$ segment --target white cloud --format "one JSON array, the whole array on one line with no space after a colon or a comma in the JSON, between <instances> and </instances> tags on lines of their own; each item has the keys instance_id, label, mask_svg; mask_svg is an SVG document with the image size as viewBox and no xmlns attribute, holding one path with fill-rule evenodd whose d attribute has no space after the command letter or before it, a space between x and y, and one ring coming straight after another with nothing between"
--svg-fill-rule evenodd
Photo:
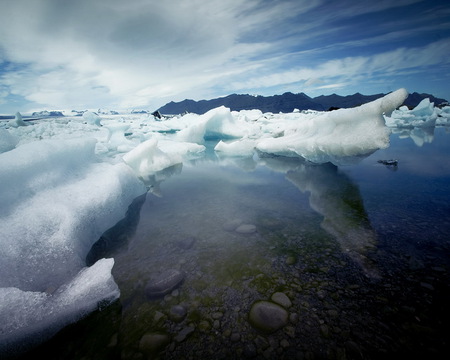
<instances>
[{"instance_id":1,"label":"white cloud","mask_svg":"<svg viewBox=\"0 0 450 360\"><path fill-rule=\"evenodd\" d=\"M335 84L330 84L317 87L314 89L335 89L344 87L348 85L347 83L333 83Z\"/></svg>"},{"instance_id":2,"label":"white cloud","mask_svg":"<svg viewBox=\"0 0 450 360\"><path fill-rule=\"evenodd\" d=\"M329 60L314 67L300 67L286 71L270 69L268 75L258 75L243 81L237 81L232 84L232 87L237 90L252 88L262 88L294 83L305 81L308 86L316 79L321 79L322 82L340 79L344 82L350 83L357 76L371 77L375 74L382 76L398 75L399 72L418 67L426 67L443 63L450 63L448 56L450 52L450 39L445 39L419 48L402 48L386 52L372 56L360 56Z\"/></svg>"},{"instance_id":3,"label":"white cloud","mask_svg":"<svg viewBox=\"0 0 450 360\"><path fill-rule=\"evenodd\" d=\"M162 98L203 86L216 79L254 66L242 62L267 48L267 44L257 42L242 44L237 40L269 16L280 16L285 7L257 9L261 1L232 0L224 2L215 0L207 2L195 0L179 1L96 1L17 0L6 4L0 13L1 34L0 45L10 61L29 64L27 71L20 71L3 78L15 94L23 96L29 100L50 105L61 102L63 107L86 100L104 101L105 88L117 106L129 106L134 103L143 106L150 101L149 97ZM248 12L254 15L247 17L241 14Z\"/></svg>"}]
</instances>

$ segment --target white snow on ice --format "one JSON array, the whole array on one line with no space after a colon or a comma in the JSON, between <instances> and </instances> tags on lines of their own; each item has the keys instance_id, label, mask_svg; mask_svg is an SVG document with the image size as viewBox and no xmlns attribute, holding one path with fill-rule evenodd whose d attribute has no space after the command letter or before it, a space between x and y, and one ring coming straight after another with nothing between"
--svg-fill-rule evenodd
<instances>
[{"instance_id":1,"label":"white snow on ice","mask_svg":"<svg viewBox=\"0 0 450 360\"><path fill-rule=\"evenodd\" d=\"M344 164L389 146L389 129L450 122L450 108L436 109L432 103L424 101L411 111L403 107L397 110L407 96L406 90L400 89L378 100L353 109L342 109L331 112L297 111L287 114L263 113L257 109L235 112L223 107L216 108L202 115L191 114L179 115L161 120L147 114L103 115L87 112L83 115L27 121L18 112L14 120L0 122L0 316L0 352L8 351L25 339L31 339L33 334L41 333L41 339L96 308L98 301L118 299L119 291L111 274L114 259L102 259L90 267L86 267L85 258L91 247L107 229L123 218L133 199L146 192L155 174L163 170L204 156L206 140L216 139L215 152L221 156L250 158L262 152L274 155L302 157L311 162Z\"/></svg>"}]
</instances>

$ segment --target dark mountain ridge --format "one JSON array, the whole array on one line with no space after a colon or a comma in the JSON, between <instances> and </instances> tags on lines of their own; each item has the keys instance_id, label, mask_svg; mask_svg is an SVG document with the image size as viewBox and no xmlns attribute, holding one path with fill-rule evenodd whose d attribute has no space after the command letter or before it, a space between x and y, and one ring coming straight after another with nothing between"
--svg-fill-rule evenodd
<instances>
[{"instance_id":1,"label":"dark mountain ridge","mask_svg":"<svg viewBox=\"0 0 450 360\"><path fill-rule=\"evenodd\" d=\"M312 98L303 93L294 94L289 91L281 95L268 96L241 94L232 94L224 97L207 100L196 101L188 99L178 102L170 102L158 109L161 114L179 114L187 112L202 114L214 108L221 106L227 107L234 111L258 109L264 112L291 112L295 109L304 110L315 110L324 111L336 108L348 108L358 106L377 99L386 95L382 93L371 95L365 95L358 93L352 95L344 96L335 94L329 95L323 95ZM403 104L411 108L417 106L423 98L428 98L437 105L448 101L444 99L437 98L430 94L421 94L414 92L409 95Z\"/></svg>"}]
</instances>

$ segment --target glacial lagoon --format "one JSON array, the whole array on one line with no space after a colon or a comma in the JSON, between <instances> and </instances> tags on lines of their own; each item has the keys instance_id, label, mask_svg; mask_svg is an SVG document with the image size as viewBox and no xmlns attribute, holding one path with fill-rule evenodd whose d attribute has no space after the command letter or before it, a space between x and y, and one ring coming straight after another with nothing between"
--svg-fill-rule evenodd
<instances>
[{"instance_id":1,"label":"glacial lagoon","mask_svg":"<svg viewBox=\"0 0 450 360\"><path fill-rule=\"evenodd\" d=\"M239 359L243 358L266 359L378 359L391 355L428 356L439 359L449 352L450 245L450 135L447 126L432 128L394 129L388 149L379 150L356 163L339 167L329 163L318 165L295 158L276 156L255 156L248 158L221 158L211 151L202 158L167 169L155 175L149 192L134 201L123 220L102 235L86 257L88 265L104 257L113 257L115 262L112 273L121 293L119 300L105 305L76 324L67 327L49 341L24 356L29 358L41 355L49 359Z\"/></svg>"}]
</instances>

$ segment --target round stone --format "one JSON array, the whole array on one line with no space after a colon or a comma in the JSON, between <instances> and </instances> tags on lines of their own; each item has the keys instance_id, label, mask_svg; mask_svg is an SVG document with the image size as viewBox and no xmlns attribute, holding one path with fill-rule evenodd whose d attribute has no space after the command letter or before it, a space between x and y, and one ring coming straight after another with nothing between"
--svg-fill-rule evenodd
<instances>
[{"instance_id":1,"label":"round stone","mask_svg":"<svg viewBox=\"0 0 450 360\"><path fill-rule=\"evenodd\" d=\"M285 261L287 265L293 265L297 262L297 258L294 256L288 256Z\"/></svg>"},{"instance_id":2,"label":"round stone","mask_svg":"<svg viewBox=\"0 0 450 360\"><path fill-rule=\"evenodd\" d=\"M219 319L223 317L223 313L221 312L215 312L212 314L212 318L215 320Z\"/></svg>"},{"instance_id":3,"label":"round stone","mask_svg":"<svg viewBox=\"0 0 450 360\"><path fill-rule=\"evenodd\" d=\"M151 354L156 353L162 350L169 344L170 340L168 335L160 333L148 333L143 335L139 343L139 349L143 352L147 354Z\"/></svg>"},{"instance_id":4,"label":"round stone","mask_svg":"<svg viewBox=\"0 0 450 360\"><path fill-rule=\"evenodd\" d=\"M251 224L243 224L239 226L238 226L235 231L242 234L250 234L255 232L256 230L256 226Z\"/></svg>"},{"instance_id":5,"label":"round stone","mask_svg":"<svg viewBox=\"0 0 450 360\"><path fill-rule=\"evenodd\" d=\"M181 322L186 317L187 313L187 311L185 307L181 305L176 305L171 307L169 315L170 319L174 321L175 322Z\"/></svg>"},{"instance_id":6,"label":"round stone","mask_svg":"<svg viewBox=\"0 0 450 360\"><path fill-rule=\"evenodd\" d=\"M184 341L195 329L193 326L190 326L183 328L177 335L174 339L176 340L174 341L180 342Z\"/></svg>"},{"instance_id":7,"label":"round stone","mask_svg":"<svg viewBox=\"0 0 450 360\"><path fill-rule=\"evenodd\" d=\"M176 288L183 282L184 278L184 273L178 270L174 269L170 269L156 276L147 283L145 290L146 295L150 298L161 297L169 293Z\"/></svg>"},{"instance_id":8,"label":"round stone","mask_svg":"<svg viewBox=\"0 0 450 360\"><path fill-rule=\"evenodd\" d=\"M276 303L284 307L284 308L288 308L293 305L292 304L292 303L288 296L281 292L277 292L272 295L271 300Z\"/></svg>"},{"instance_id":9,"label":"round stone","mask_svg":"<svg viewBox=\"0 0 450 360\"><path fill-rule=\"evenodd\" d=\"M184 250L188 250L191 249L196 241L196 238L194 237L188 237L180 239L174 243L180 248Z\"/></svg>"},{"instance_id":10,"label":"round stone","mask_svg":"<svg viewBox=\"0 0 450 360\"><path fill-rule=\"evenodd\" d=\"M226 231L233 231L242 224L243 221L239 219L234 219L229 221L228 221L223 225L223 229Z\"/></svg>"},{"instance_id":11,"label":"round stone","mask_svg":"<svg viewBox=\"0 0 450 360\"><path fill-rule=\"evenodd\" d=\"M211 324L207 321L206 320L202 320L202 322L201 320L198 326L199 330L205 332L209 331L211 328Z\"/></svg>"},{"instance_id":12,"label":"round stone","mask_svg":"<svg viewBox=\"0 0 450 360\"><path fill-rule=\"evenodd\" d=\"M266 301L259 301L254 303L250 311L249 316L249 321L252 326L257 329L266 333L270 333L274 332L283 327L288 323L288 312L284 308L279 305L272 302Z\"/></svg>"}]
</instances>

